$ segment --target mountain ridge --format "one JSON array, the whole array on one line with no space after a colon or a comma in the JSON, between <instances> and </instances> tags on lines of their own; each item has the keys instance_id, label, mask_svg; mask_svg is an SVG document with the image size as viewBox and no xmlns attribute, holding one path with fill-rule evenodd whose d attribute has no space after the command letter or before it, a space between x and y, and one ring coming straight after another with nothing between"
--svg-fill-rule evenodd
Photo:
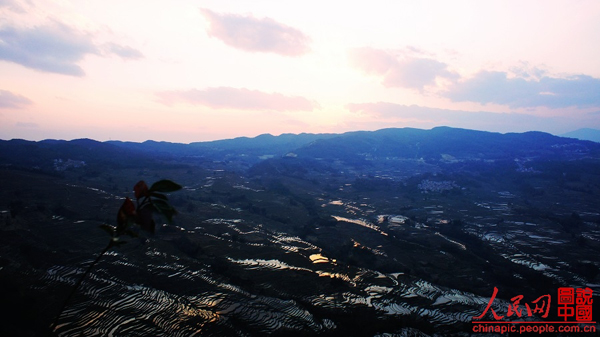
<instances>
[{"instance_id":1,"label":"mountain ridge","mask_svg":"<svg viewBox=\"0 0 600 337\"><path fill-rule=\"evenodd\" d=\"M596 129L588 128L582 128L569 132L559 135L562 137L575 138L581 140L585 140L597 142L600 142L600 130Z\"/></svg>"},{"instance_id":2,"label":"mountain ridge","mask_svg":"<svg viewBox=\"0 0 600 337\"><path fill-rule=\"evenodd\" d=\"M319 141L298 151L301 155L316 156L326 154L333 158L343 153L368 154L389 157L422 158L435 158L445 154L457 157L478 157L491 159L505 157L523 156L542 153L546 155L559 155L576 152L599 154L600 147L593 143L555 136L548 133L533 131L522 133L508 133L504 134L483 131L445 127L438 127L428 130L407 128L401 129L390 128L364 133L347 133L332 139Z\"/></svg>"},{"instance_id":3,"label":"mountain ridge","mask_svg":"<svg viewBox=\"0 0 600 337\"><path fill-rule=\"evenodd\" d=\"M149 140L141 143L117 141L100 142L91 139L30 141L22 140L0 141L0 164L51 169L54 159L85 161L91 163L125 165L161 160L180 162L188 160L235 161L242 163L240 168L245 169L266 159L283 157L287 155L332 160L341 159L347 162L392 158L439 160L446 158L489 160L540 157L548 159L576 159L588 156L600 158L600 143L557 136L548 133L533 131L522 133L501 133L446 127L437 127L428 130L412 128L389 128L372 131L355 131L338 134L284 134L277 136L266 134L251 138L246 137L206 142L197 142L188 144Z\"/></svg>"}]
</instances>

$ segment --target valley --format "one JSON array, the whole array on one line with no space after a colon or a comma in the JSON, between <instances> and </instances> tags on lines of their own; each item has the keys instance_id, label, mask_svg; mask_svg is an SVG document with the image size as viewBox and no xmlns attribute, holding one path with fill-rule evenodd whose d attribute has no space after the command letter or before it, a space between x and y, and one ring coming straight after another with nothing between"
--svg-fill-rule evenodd
<instances>
[{"instance_id":1,"label":"valley","mask_svg":"<svg viewBox=\"0 0 600 337\"><path fill-rule=\"evenodd\" d=\"M101 335L236 336L396 336L471 335L472 317L483 313L495 287L500 290L492 308L505 314L512 297L523 294L526 303L548 293L555 297L558 286L593 288L595 304L600 286L600 144L534 133L504 135L438 127L432 130L396 129L338 135L265 137L201 145L101 143L0 143L0 207L1 215L0 276L3 306L12 309L4 318L1 335L22 336L44 333L79 276L105 244L107 238L98 225L114 223L118 208L138 180L150 183L167 177L185 187L168 197L178 212L172 224L162 222L154 235L143 233L105 256L61 315L56 331L57 336ZM43 155L31 158L32 151Z\"/></svg>"}]
</instances>

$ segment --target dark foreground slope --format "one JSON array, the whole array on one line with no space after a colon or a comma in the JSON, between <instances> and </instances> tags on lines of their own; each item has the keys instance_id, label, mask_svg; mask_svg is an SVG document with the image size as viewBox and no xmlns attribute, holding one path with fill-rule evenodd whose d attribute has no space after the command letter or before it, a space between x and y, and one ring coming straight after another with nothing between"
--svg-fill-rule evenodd
<instances>
[{"instance_id":1,"label":"dark foreground slope","mask_svg":"<svg viewBox=\"0 0 600 337\"><path fill-rule=\"evenodd\" d=\"M0 335L20 336L43 335L75 281L106 243L105 233L97 227L103 223L114 224L117 210L137 180L173 179L186 187L169 197L179 212L173 224L160 226L155 236L142 235L104 257L59 319L58 336L139 336L315 336L470 335L473 317L483 312L495 287L500 290L492 308L505 316L512 297L524 294L523 304L549 293L556 300L558 286L591 287L597 307L600 259L600 167L599 144L535 133L506 135L445 128L431 130L395 129L337 135L275 150L249 144L218 154L200 151L180 156L114 145L82 151L39 145L33 163L13 161L2 142L0 178L0 242L0 304L9 310L1 317ZM54 167L57 157L73 165ZM559 320L555 306L546 320ZM119 151L130 151L119 161ZM131 166L111 164L124 161Z\"/></svg>"}]
</instances>

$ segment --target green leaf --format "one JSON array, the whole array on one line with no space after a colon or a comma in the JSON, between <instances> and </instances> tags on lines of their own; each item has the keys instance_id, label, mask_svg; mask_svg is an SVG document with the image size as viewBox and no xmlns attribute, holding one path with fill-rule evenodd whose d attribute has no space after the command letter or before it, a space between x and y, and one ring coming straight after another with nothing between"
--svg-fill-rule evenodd
<instances>
[{"instance_id":1,"label":"green leaf","mask_svg":"<svg viewBox=\"0 0 600 337\"><path fill-rule=\"evenodd\" d=\"M114 237L115 235L115 228L112 226L107 224L103 224L98 227L100 228L107 232L111 237Z\"/></svg>"},{"instance_id":2,"label":"green leaf","mask_svg":"<svg viewBox=\"0 0 600 337\"><path fill-rule=\"evenodd\" d=\"M160 193L152 192L150 194L151 196L159 199L166 200L168 199L166 195Z\"/></svg>"},{"instance_id":3,"label":"green leaf","mask_svg":"<svg viewBox=\"0 0 600 337\"><path fill-rule=\"evenodd\" d=\"M151 187L149 191L152 192L161 192L165 193L172 192L179 190L183 187L182 186L170 180L169 180L164 179L154 183Z\"/></svg>"},{"instance_id":4,"label":"green leaf","mask_svg":"<svg viewBox=\"0 0 600 337\"><path fill-rule=\"evenodd\" d=\"M169 223L173 222L172 221L172 217L176 214L176 210L169 204L166 201L162 200L154 200L153 199L152 204L155 210L165 216Z\"/></svg>"},{"instance_id":5,"label":"green leaf","mask_svg":"<svg viewBox=\"0 0 600 337\"><path fill-rule=\"evenodd\" d=\"M167 201L161 200L152 200L152 204L156 207L154 208L160 212L162 209L166 209L173 208Z\"/></svg>"}]
</instances>

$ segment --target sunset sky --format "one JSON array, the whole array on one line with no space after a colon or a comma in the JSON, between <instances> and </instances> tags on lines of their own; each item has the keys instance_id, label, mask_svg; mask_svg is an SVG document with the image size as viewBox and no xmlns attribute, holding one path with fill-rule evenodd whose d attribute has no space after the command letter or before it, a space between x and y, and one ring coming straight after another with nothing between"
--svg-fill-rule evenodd
<instances>
[{"instance_id":1,"label":"sunset sky","mask_svg":"<svg viewBox=\"0 0 600 337\"><path fill-rule=\"evenodd\" d=\"M585 127L600 129L600 1L454 1L316 1L236 0L195 1L81 0L74 1L0 0L0 139L22 138L27 140L84 138L141 141L150 139L185 143L263 134L340 132L398 127L430 128L441 125L499 132L543 131L558 134Z\"/></svg>"}]
</instances>

